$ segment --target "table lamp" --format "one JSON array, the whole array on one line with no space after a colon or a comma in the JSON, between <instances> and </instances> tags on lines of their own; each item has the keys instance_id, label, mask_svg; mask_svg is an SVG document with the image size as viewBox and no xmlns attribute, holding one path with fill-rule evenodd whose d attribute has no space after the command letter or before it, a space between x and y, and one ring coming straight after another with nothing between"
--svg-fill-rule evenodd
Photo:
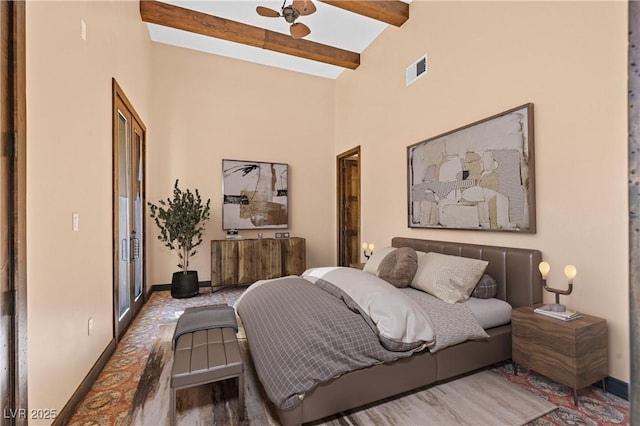
<instances>
[{"instance_id":1,"label":"table lamp","mask_svg":"<svg viewBox=\"0 0 640 426\"><path fill-rule=\"evenodd\" d=\"M549 305L550 311L561 312L566 311L566 307L559 303L559 295L567 295L571 294L573 287L573 281L577 273L577 268L573 265L565 265L564 272L568 280L568 290L563 290L555 289L547 286L546 279L550 270L550 265L546 262L541 262L539 265L539 269L542 276L544 289L555 294L555 303Z\"/></svg>"},{"instance_id":2,"label":"table lamp","mask_svg":"<svg viewBox=\"0 0 640 426\"><path fill-rule=\"evenodd\" d=\"M363 241L362 246L364 253L365 258L368 260L373 253L375 246L373 243L368 243L364 242ZM368 253L367 254L367 249L370 252Z\"/></svg>"}]
</instances>

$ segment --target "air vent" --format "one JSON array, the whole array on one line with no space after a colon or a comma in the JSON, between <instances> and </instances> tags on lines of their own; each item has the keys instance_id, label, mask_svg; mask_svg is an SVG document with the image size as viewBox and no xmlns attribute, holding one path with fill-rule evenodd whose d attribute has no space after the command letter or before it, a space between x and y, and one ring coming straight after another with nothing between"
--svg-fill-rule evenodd
<instances>
[{"instance_id":1,"label":"air vent","mask_svg":"<svg viewBox=\"0 0 640 426\"><path fill-rule=\"evenodd\" d=\"M406 72L406 84L407 86L426 74L427 70L427 55L425 55L407 67Z\"/></svg>"}]
</instances>

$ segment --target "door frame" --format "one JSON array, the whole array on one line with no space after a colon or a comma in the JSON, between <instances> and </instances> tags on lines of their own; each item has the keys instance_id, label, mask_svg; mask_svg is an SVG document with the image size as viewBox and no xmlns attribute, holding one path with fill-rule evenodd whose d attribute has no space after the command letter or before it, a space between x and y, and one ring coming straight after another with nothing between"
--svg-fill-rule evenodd
<instances>
[{"instance_id":1,"label":"door frame","mask_svg":"<svg viewBox=\"0 0 640 426\"><path fill-rule=\"evenodd\" d=\"M629 246L629 323L630 345L630 376L628 393L630 405L630 417L633 424L640 423L640 237L637 230L640 225L640 194L637 187L639 180L636 171L640 164L640 154L638 150L640 143L640 132L637 128L640 124L640 116L638 112L638 103L635 97L640 87L640 79L636 73L638 60L640 60L640 55L637 45L640 29L640 4L634 1L629 1L628 5L629 33L628 61L629 72L628 119L628 158L629 220L628 224Z\"/></svg>"},{"instance_id":2,"label":"door frame","mask_svg":"<svg viewBox=\"0 0 640 426\"><path fill-rule=\"evenodd\" d=\"M344 234L344 228L346 221L346 213L344 207L344 200L343 196L346 190L345 179L345 174L343 170L343 163L348 159L355 157L358 164L358 175L357 179L358 183L357 193L358 199L358 239L358 248L361 237L360 233L361 221L361 147L357 146L336 156L336 166L337 174L336 187L337 233L337 264L340 266L350 266L344 264L345 260L343 255L347 241Z\"/></svg>"},{"instance_id":3,"label":"door frame","mask_svg":"<svg viewBox=\"0 0 640 426\"><path fill-rule=\"evenodd\" d=\"M1 92L1 141L2 160L7 167L2 195L6 208L0 219L7 231L1 242L7 250L7 259L2 260L8 282L7 291L1 295L2 315L10 316L8 334L9 340L6 347L8 380L6 389L2 389L0 400L4 401L3 414L13 409L14 416L2 416L1 425L23 425L29 422L26 414L28 393L27 362L27 300L26 259L26 64L26 4L23 0L0 3L0 20L2 53Z\"/></svg>"},{"instance_id":4,"label":"door frame","mask_svg":"<svg viewBox=\"0 0 640 426\"><path fill-rule=\"evenodd\" d=\"M113 254L112 258L113 278L113 334L117 343L146 300L146 233L144 232L146 224L146 126L114 77L112 83L113 100L112 111L112 145L112 194L113 198L112 209ZM119 178L118 171L118 115L120 109L126 109L135 123L130 126L131 135L138 128L141 132L141 171L143 178L142 187L140 187L142 215L141 227L143 231L141 240L139 244L142 252L142 291L137 299L130 293L130 310L128 319L124 321L124 325L120 327L119 298L119 269L120 241L118 233L119 220L118 201L118 182ZM130 262L130 269L134 269L134 264ZM133 137L130 144L133 145Z\"/></svg>"}]
</instances>

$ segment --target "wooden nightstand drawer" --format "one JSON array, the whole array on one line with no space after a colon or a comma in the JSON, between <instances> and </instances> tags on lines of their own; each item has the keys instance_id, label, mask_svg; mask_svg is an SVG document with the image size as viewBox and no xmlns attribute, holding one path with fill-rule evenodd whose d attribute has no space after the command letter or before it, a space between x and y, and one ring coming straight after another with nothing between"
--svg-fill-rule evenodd
<instances>
[{"instance_id":1,"label":"wooden nightstand drawer","mask_svg":"<svg viewBox=\"0 0 640 426\"><path fill-rule=\"evenodd\" d=\"M514 309L513 317L519 317L512 326L512 334L533 344L548 348L569 357L580 357L588 354L597 349L607 349L607 329L605 320L585 315L577 319L566 321L549 318L539 314L524 314Z\"/></svg>"},{"instance_id":2,"label":"wooden nightstand drawer","mask_svg":"<svg viewBox=\"0 0 640 426\"><path fill-rule=\"evenodd\" d=\"M592 384L606 377L608 373L608 342L606 320L588 315L573 320L564 321L533 313L534 306L514 309L512 313L512 360L517 363L575 389L579 389Z\"/></svg>"}]
</instances>

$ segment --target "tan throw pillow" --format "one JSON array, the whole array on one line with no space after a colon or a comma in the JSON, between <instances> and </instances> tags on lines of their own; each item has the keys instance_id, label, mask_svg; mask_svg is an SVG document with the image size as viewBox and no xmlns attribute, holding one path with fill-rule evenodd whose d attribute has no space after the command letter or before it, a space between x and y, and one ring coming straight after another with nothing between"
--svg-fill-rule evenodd
<instances>
[{"instance_id":1,"label":"tan throw pillow","mask_svg":"<svg viewBox=\"0 0 640 426\"><path fill-rule=\"evenodd\" d=\"M378 277L399 288L407 287L411 282L416 272L418 266L417 261L417 252L412 248L406 247L402 247L386 255L379 265L377 273Z\"/></svg>"},{"instance_id":2,"label":"tan throw pillow","mask_svg":"<svg viewBox=\"0 0 640 426\"><path fill-rule=\"evenodd\" d=\"M414 288L424 291L448 303L460 302L468 299L471 293L486 269L488 262L483 260L429 252L422 256L419 256L418 269L410 285Z\"/></svg>"}]
</instances>

